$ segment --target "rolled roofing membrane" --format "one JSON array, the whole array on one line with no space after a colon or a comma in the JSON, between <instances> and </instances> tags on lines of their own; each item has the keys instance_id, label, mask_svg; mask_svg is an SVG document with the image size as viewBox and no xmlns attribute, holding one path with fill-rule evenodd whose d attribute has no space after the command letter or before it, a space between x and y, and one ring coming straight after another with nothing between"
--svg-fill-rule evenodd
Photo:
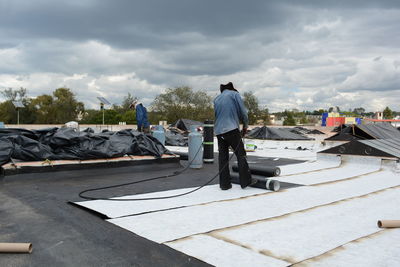
<instances>
[{"instance_id":1,"label":"rolled roofing membrane","mask_svg":"<svg viewBox=\"0 0 400 267\"><path fill-rule=\"evenodd\" d=\"M307 162L296 164L287 165L279 166L281 170L281 176L288 175L297 174L301 173L308 172L330 168L335 168L340 166L341 164L341 157L339 156L333 155L317 154L317 160L312 162Z\"/></svg>"},{"instance_id":2,"label":"rolled roofing membrane","mask_svg":"<svg viewBox=\"0 0 400 267\"><path fill-rule=\"evenodd\" d=\"M342 163L340 168L334 168L319 170L315 170L311 172L303 174L295 174L288 176L273 177L275 179L284 182L302 184L306 185L310 185L322 183L326 182L337 181L370 173L375 172L381 169L381 159L377 158L372 158L353 156L342 156Z\"/></svg>"},{"instance_id":3,"label":"rolled roofing membrane","mask_svg":"<svg viewBox=\"0 0 400 267\"><path fill-rule=\"evenodd\" d=\"M200 190L188 195L176 198L172 198L167 201L165 199L155 200L121 202L115 201L99 200L76 202L74 203L100 213L110 218L116 218L131 215L188 206L203 204L218 201L232 199L266 193L269 192L253 188L249 188L242 190L235 184L232 190L221 191L218 185L207 186ZM319 155L319 159L315 162L309 163L303 163L284 166L279 166L288 173L299 172L306 170L318 170L322 168L334 168L340 166L341 160L339 156L325 155ZM116 198L117 199L142 198L159 197L164 196L175 195L190 191L195 188L180 189L137 195L132 195ZM289 182L289 179L281 181Z\"/></svg>"},{"instance_id":4,"label":"rolled roofing membrane","mask_svg":"<svg viewBox=\"0 0 400 267\"><path fill-rule=\"evenodd\" d=\"M233 185L232 189L224 191L220 190L219 185L210 185L203 188L190 194L175 198L154 200L136 201L119 201L97 200L77 202L73 202L76 204L87 208L107 216L109 218L116 218L124 216L156 211L203 204L218 201L241 198L271 192L257 188L246 188L246 190L242 190L239 185ZM185 189L170 190L166 191L135 195L131 195L115 198L116 199L143 198L170 196L184 193L192 190L196 188L183 188Z\"/></svg>"},{"instance_id":5,"label":"rolled roofing membrane","mask_svg":"<svg viewBox=\"0 0 400 267\"><path fill-rule=\"evenodd\" d=\"M400 229L393 229L389 230L385 230L375 234L357 240L344 245L340 249L332 251L325 255L302 262L302 266L308 265L313 266L329 267L344 266L399 266L399 261L400 241Z\"/></svg>"},{"instance_id":6,"label":"rolled roofing membrane","mask_svg":"<svg viewBox=\"0 0 400 267\"><path fill-rule=\"evenodd\" d=\"M205 233L214 230L243 224L255 221L287 214L330 203L375 192L387 188L400 185L399 174L388 171L384 171L362 176L353 179L345 180L335 183L324 184L319 186L309 186L299 187L272 193L264 194L252 197L228 201L216 202L203 205L192 206L183 208L120 218L108 220L108 221L151 240L161 243L201 233ZM377 217L373 224L376 226Z\"/></svg>"},{"instance_id":7,"label":"rolled roofing membrane","mask_svg":"<svg viewBox=\"0 0 400 267\"><path fill-rule=\"evenodd\" d=\"M235 228L218 231L214 235L223 239L233 240L237 244L252 248L257 251L269 250L272 254L278 258L288 258L293 259L293 263L317 256L344 244L362 237L367 236L382 230L376 226L377 219L381 217L392 217L400 214L400 186L395 188L383 190L373 194L336 203L333 205L327 205L316 208L269 220L261 221ZM290 234L287 233L290 228Z\"/></svg>"},{"instance_id":8,"label":"rolled roofing membrane","mask_svg":"<svg viewBox=\"0 0 400 267\"><path fill-rule=\"evenodd\" d=\"M221 240L212 237L204 234L190 237L190 238L177 242L167 243L167 245L188 255L193 256L210 264L217 266L241 267L246 266L263 266L282 267L287 266L291 263L285 261L263 255L255 251Z\"/></svg>"}]
</instances>

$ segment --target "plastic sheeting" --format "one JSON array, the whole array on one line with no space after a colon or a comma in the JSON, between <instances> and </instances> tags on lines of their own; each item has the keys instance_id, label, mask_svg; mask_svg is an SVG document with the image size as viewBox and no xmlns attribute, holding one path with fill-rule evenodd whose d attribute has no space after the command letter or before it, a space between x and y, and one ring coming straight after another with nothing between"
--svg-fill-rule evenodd
<instances>
[{"instance_id":1,"label":"plastic sheeting","mask_svg":"<svg viewBox=\"0 0 400 267\"><path fill-rule=\"evenodd\" d=\"M250 131L247 136L249 138L261 139L280 140L312 140L312 139L305 136L304 135L292 132L290 128L275 128L263 126L264 127L257 127Z\"/></svg>"},{"instance_id":2,"label":"plastic sheeting","mask_svg":"<svg viewBox=\"0 0 400 267\"><path fill-rule=\"evenodd\" d=\"M176 133L171 131L167 131L165 134L166 141L165 139L165 144L171 146L188 146L188 138L183 135L179 133Z\"/></svg>"},{"instance_id":3,"label":"plastic sheeting","mask_svg":"<svg viewBox=\"0 0 400 267\"><path fill-rule=\"evenodd\" d=\"M25 161L56 160L82 160L108 158L118 157L126 155L147 155L160 157L164 154L172 154L158 140L151 136L136 132L132 130L124 130L116 132L109 131L104 133L96 134L89 130L81 132L76 131L71 128L50 128L46 129L36 130L31 131L23 129L0 129L0 165L7 163L13 158Z\"/></svg>"},{"instance_id":4,"label":"plastic sheeting","mask_svg":"<svg viewBox=\"0 0 400 267\"><path fill-rule=\"evenodd\" d=\"M190 130L191 126L195 125L197 126L201 126L204 124L201 122L188 119L178 119L175 123L171 124L170 127L174 127L179 129L185 132L187 132Z\"/></svg>"}]
</instances>

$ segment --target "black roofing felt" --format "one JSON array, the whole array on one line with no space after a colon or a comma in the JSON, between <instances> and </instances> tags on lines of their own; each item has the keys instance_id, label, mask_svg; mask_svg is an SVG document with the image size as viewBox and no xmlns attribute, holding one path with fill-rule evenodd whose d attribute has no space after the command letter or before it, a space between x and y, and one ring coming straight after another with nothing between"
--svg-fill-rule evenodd
<instances>
[{"instance_id":1,"label":"black roofing felt","mask_svg":"<svg viewBox=\"0 0 400 267\"><path fill-rule=\"evenodd\" d=\"M319 152L318 153L328 154L345 155L356 155L369 156L389 158L400 158L400 139L373 139L371 140L353 140L347 143L336 146Z\"/></svg>"},{"instance_id":2,"label":"black roofing felt","mask_svg":"<svg viewBox=\"0 0 400 267\"><path fill-rule=\"evenodd\" d=\"M183 167L177 163L170 163L162 165L156 164L138 166L68 171L63 171L52 173L43 173L21 174L0 178L0 201L1 205L0 236L0 242L33 242L33 254L0 254L0 266L152 266L210 266L204 262L167 247L148 240L112 224L94 214L66 203L70 201L81 201L77 193L86 189L136 181L162 175L171 174ZM112 197L200 186L210 179L218 170L218 164L206 164L201 170L190 170L178 176L102 191L93 192L91 196L104 197ZM297 160L266 158L262 160L249 155L249 161L255 160L263 164L276 164L281 165L302 162ZM213 183L219 183L217 178Z\"/></svg>"},{"instance_id":3,"label":"black roofing felt","mask_svg":"<svg viewBox=\"0 0 400 267\"><path fill-rule=\"evenodd\" d=\"M291 132L301 134L324 134L324 133L316 129L312 130L299 126L297 126L295 127L290 129Z\"/></svg>"},{"instance_id":4,"label":"black roofing felt","mask_svg":"<svg viewBox=\"0 0 400 267\"><path fill-rule=\"evenodd\" d=\"M264 127L257 127L253 129L248 133L246 137L250 138L259 139L280 140L313 140L301 134L292 132L290 128L277 128L262 126Z\"/></svg>"},{"instance_id":5,"label":"black roofing felt","mask_svg":"<svg viewBox=\"0 0 400 267\"><path fill-rule=\"evenodd\" d=\"M348 141L352 140L375 139L400 139L400 132L393 126L389 123L379 123L375 124L353 125L344 128L336 134L330 137L324 140Z\"/></svg>"},{"instance_id":6,"label":"black roofing felt","mask_svg":"<svg viewBox=\"0 0 400 267\"><path fill-rule=\"evenodd\" d=\"M400 158L400 139L377 139L375 140L359 140L359 142L360 142L371 147L379 150L386 153L394 156L395 157Z\"/></svg>"}]
</instances>

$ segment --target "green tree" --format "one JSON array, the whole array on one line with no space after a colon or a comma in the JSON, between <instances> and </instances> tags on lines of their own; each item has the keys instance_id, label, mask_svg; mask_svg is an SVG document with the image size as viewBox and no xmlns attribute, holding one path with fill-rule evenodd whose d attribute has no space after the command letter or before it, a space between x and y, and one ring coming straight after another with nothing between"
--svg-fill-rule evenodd
<instances>
[{"instance_id":1,"label":"green tree","mask_svg":"<svg viewBox=\"0 0 400 267\"><path fill-rule=\"evenodd\" d=\"M264 127L265 125L269 125L271 124L270 113L269 115L269 110L268 108L264 108L264 109L260 111L260 119L264 120L263 121Z\"/></svg>"},{"instance_id":2,"label":"green tree","mask_svg":"<svg viewBox=\"0 0 400 267\"><path fill-rule=\"evenodd\" d=\"M309 120L304 116L300 118L300 124L304 124L302 125L309 123Z\"/></svg>"},{"instance_id":3,"label":"green tree","mask_svg":"<svg viewBox=\"0 0 400 267\"><path fill-rule=\"evenodd\" d=\"M19 108L20 122L25 124L28 123L34 123L36 115L35 110L31 104L31 100L27 96L27 89L21 87L20 89L15 90L11 88L6 89L0 92L4 97L7 100L1 103L0 104L0 121L10 124L17 124L17 110L12 101L20 101L24 106L23 108Z\"/></svg>"},{"instance_id":4,"label":"green tree","mask_svg":"<svg viewBox=\"0 0 400 267\"><path fill-rule=\"evenodd\" d=\"M212 98L204 91L199 91L195 92L192 88L185 86L180 87L166 89L166 92L157 96L156 97L151 106L151 110L157 114L163 114L163 119L169 122L173 122L180 118L192 119L202 121L206 119L213 118Z\"/></svg>"},{"instance_id":5,"label":"green tree","mask_svg":"<svg viewBox=\"0 0 400 267\"><path fill-rule=\"evenodd\" d=\"M17 112L11 100L6 100L8 101L5 101L0 104L0 121L1 121L7 124L15 124L17 121Z\"/></svg>"},{"instance_id":6,"label":"green tree","mask_svg":"<svg viewBox=\"0 0 400 267\"><path fill-rule=\"evenodd\" d=\"M77 101L75 96L73 92L68 88L57 88L53 93L53 97L54 97L53 101L55 108L56 106L55 113L55 121L52 123L65 123L69 121L77 120L78 114L84 112L84 103Z\"/></svg>"},{"instance_id":7,"label":"green tree","mask_svg":"<svg viewBox=\"0 0 400 267\"><path fill-rule=\"evenodd\" d=\"M250 91L251 92L245 92L243 96L244 105L245 105L248 111L249 124L256 124L258 118L260 117L261 113L259 106L258 100L254 94L254 93Z\"/></svg>"},{"instance_id":8,"label":"green tree","mask_svg":"<svg viewBox=\"0 0 400 267\"><path fill-rule=\"evenodd\" d=\"M138 99L132 95L129 92L128 95L124 97L121 107L121 109L125 112L130 110L130 108L129 108L132 103L136 100Z\"/></svg>"},{"instance_id":9,"label":"green tree","mask_svg":"<svg viewBox=\"0 0 400 267\"><path fill-rule=\"evenodd\" d=\"M391 109L387 106L383 111L383 118L386 119L393 119L393 113Z\"/></svg>"},{"instance_id":10,"label":"green tree","mask_svg":"<svg viewBox=\"0 0 400 267\"><path fill-rule=\"evenodd\" d=\"M293 116L293 112L287 111L285 111L285 114L286 116L283 122L283 125L286 126L295 126L296 124L295 120Z\"/></svg>"},{"instance_id":11,"label":"green tree","mask_svg":"<svg viewBox=\"0 0 400 267\"><path fill-rule=\"evenodd\" d=\"M136 118L136 114L135 110L129 110L125 112L124 112L121 117L121 121L126 122L128 124L135 124L137 123Z\"/></svg>"},{"instance_id":12,"label":"green tree","mask_svg":"<svg viewBox=\"0 0 400 267\"><path fill-rule=\"evenodd\" d=\"M354 108L353 113L357 114L358 115L363 115L365 113L365 109L362 107L358 107L360 108Z\"/></svg>"},{"instance_id":13,"label":"green tree","mask_svg":"<svg viewBox=\"0 0 400 267\"><path fill-rule=\"evenodd\" d=\"M15 90L11 88L5 89L0 93L6 98L6 100L15 101L22 101L25 99L27 99L27 89L22 87L19 88L21 89Z\"/></svg>"},{"instance_id":14,"label":"green tree","mask_svg":"<svg viewBox=\"0 0 400 267\"><path fill-rule=\"evenodd\" d=\"M101 110L87 109L89 110L85 110L83 117L81 121L82 124L102 124L103 122L103 113ZM123 119L123 115L119 114L117 110L113 109L106 109L104 112L104 120L105 124L117 124L122 121L126 121L124 120Z\"/></svg>"},{"instance_id":15,"label":"green tree","mask_svg":"<svg viewBox=\"0 0 400 267\"><path fill-rule=\"evenodd\" d=\"M57 108L54 104L53 96L44 94L37 97L31 101L31 107L35 109L36 117L35 123L44 124L50 124L55 122L56 120L56 108Z\"/></svg>"}]
</instances>

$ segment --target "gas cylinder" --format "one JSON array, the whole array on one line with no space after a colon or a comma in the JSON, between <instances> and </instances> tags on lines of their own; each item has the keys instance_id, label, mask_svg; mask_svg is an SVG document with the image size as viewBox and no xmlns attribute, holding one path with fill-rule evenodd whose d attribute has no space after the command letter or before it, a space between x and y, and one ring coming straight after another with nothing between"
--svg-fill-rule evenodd
<instances>
[{"instance_id":1,"label":"gas cylinder","mask_svg":"<svg viewBox=\"0 0 400 267\"><path fill-rule=\"evenodd\" d=\"M165 134L164 129L162 125L157 125L155 130L153 131L152 136L156 138L161 144L165 145Z\"/></svg>"},{"instance_id":2,"label":"gas cylinder","mask_svg":"<svg viewBox=\"0 0 400 267\"><path fill-rule=\"evenodd\" d=\"M202 134L197 131L198 126L194 125L192 126L191 126L188 140L189 152L188 160L190 164L189 168L193 168L197 169L202 168L203 160L203 141Z\"/></svg>"}]
</instances>

